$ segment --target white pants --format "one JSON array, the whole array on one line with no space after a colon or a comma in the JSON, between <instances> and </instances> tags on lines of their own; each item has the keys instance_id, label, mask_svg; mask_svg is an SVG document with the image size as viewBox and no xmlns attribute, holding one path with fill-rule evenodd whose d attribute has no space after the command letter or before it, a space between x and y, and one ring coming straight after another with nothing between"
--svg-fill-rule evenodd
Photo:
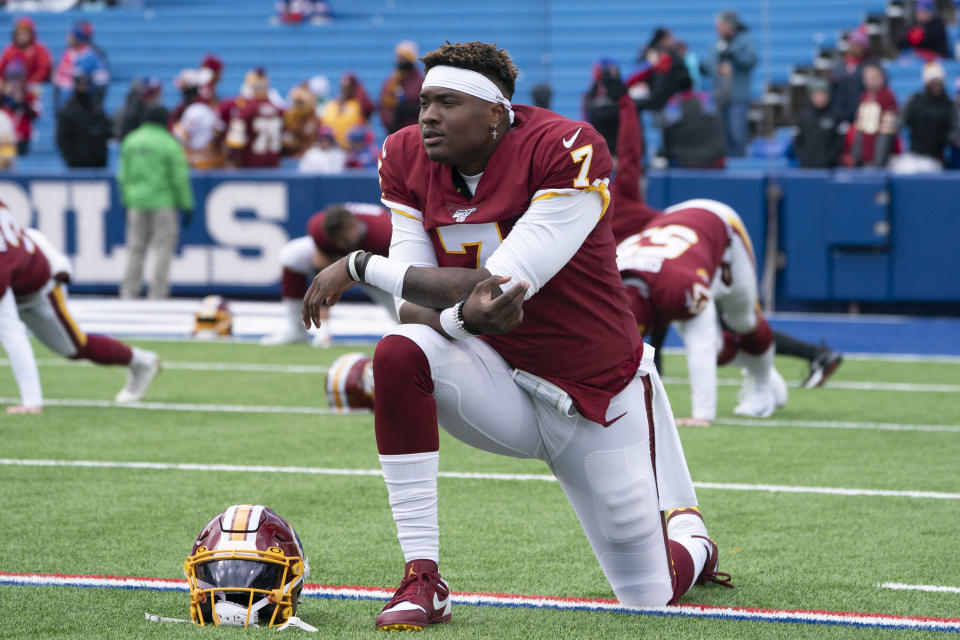
<instances>
[{"instance_id":1,"label":"white pants","mask_svg":"<svg viewBox=\"0 0 960 640\"><path fill-rule=\"evenodd\" d=\"M701 208L711 212L723 220L728 232L729 243L722 260L723 266L714 276L711 285L711 300L700 314L688 320L677 321L673 324L684 343L691 386L692 417L714 421L717 407L717 371L716 358L723 345L723 337L720 320L736 334L752 333L757 327L759 310L756 265L752 247L741 218L731 207L716 201L703 199L683 202L666 209L667 216L671 211L692 208Z\"/></svg>"},{"instance_id":2,"label":"white pants","mask_svg":"<svg viewBox=\"0 0 960 640\"><path fill-rule=\"evenodd\" d=\"M86 335L78 326L68 311L66 304L66 287L51 278L45 286L35 293L17 299L17 308L20 318L41 343L54 352L64 357L73 358L86 343Z\"/></svg>"},{"instance_id":3,"label":"white pants","mask_svg":"<svg viewBox=\"0 0 960 640\"><path fill-rule=\"evenodd\" d=\"M652 364L652 348L634 380L612 400L606 417L623 416L607 428L576 415L569 419L534 398L514 383L507 362L481 339L451 341L424 325L399 325L389 335L405 336L419 346L430 362L439 425L451 435L465 443L490 452L522 458L539 458L549 465L573 507L606 576L618 599L627 605L664 605L672 599L672 581L661 511L696 504L696 498L665 392ZM651 429L645 392L645 379L649 386L655 421ZM654 440L656 464L651 458L651 436Z\"/></svg>"},{"instance_id":4,"label":"white pants","mask_svg":"<svg viewBox=\"0 0 960 640\"><path fill-rule=\"evenodd\" d=\"M279 253L281 266L304 275L310 282L318 272L313 262L313 255L317 248L311 236L303 236L289 241L281 249ZM388 310L392 318L397 319L394 297L390 294L372 286L361 284L360 286L372 301Z\"/></svg>"}]
</instances>

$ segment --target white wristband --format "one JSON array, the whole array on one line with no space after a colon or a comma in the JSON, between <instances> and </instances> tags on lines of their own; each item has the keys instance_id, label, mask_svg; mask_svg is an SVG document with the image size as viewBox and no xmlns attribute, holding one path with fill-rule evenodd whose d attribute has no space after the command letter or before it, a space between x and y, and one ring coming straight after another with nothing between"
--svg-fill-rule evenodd
<instances>
[{"instance_id":1,"label":"white wristband","mask_svg":"<svg viewBox=\"0 0 960 640\"><path fill-rule=\"evenodd\" d=\"M357 271L356 259L361 252L360 250L355 250L348 255L346 264L349 277L358 283L361 279Z\"/></svg>"},{"instance_id":2,"label":"white wristband","mask_svg":"<svg viewBox=\"0 0 960 640\"><path fill-rule=\"evenodd\" d=\"M441 327L444 331L451 339L460 340L475 336L465 329L462 324L457 322L456 317L456 305L440 311L440 321Z\"/></svg>"},{"instance_id":3,"label":"white wristband","mask_svg":"<svg viewBox=\"0 0 960 640\"><path fill-rule=\"evenodd\" d=\"M377 255L372 255L368 260L364 271L363 282L369 284L398 297L402 298L403 283L406 272L411 265Z\"/></svg>"}]
</instances>

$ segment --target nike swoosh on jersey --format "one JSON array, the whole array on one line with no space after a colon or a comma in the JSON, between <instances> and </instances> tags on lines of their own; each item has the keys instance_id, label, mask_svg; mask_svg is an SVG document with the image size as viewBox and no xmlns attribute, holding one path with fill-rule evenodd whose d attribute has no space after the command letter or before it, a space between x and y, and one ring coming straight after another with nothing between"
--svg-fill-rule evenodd
<instances>
[{"instance_id":1,"label":"nike swoosh on jersey","mask_svg":"<svg viewBox=\"0 0 960 640\"><path fill-rule=\"evenodd\" d=\"M569 140L565 139L562 139L562 142L565 148L570 148L578 136L582 128L578 128L578 129Z\"/></svg>"},{"instance_id":2,"label":"nike swoosh on jersey","mask_svg":"<svg viewBox=\"0 0 960 640\"><path fill-rule=\"evenodd\" d=\"M438 594L434 593L433 598L433 605L435 610L441 610L446 606L449 601L450 597L449 595L443 600L438 599L437 595Z\"/></svg>"}]
</instances>

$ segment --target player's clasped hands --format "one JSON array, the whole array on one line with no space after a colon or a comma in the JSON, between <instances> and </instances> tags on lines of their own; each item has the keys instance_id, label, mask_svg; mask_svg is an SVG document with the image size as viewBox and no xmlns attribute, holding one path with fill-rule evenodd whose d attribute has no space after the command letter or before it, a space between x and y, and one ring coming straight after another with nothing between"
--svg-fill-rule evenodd
<instances>
[{"instance_id":1,"label":"player's clasped hands","mask_svg":"<svg viewBox=\"0 0 960 640\"><path fill-rule=\"evenodd\" d=\"M464 322L471 331L479 333L504 334L518 327L522 322L524 296L529 287L529 283L521 282L494 298L494 292L500 290L500 285L510 281L511 277L492 276L477 284L463 306L462 313Z\"/></svg>"},{"instance_id":2,"label":"player's clasped hands","mask_svg":"<svg viewBox=\"0 0 960 640\"><path fill-rule=\"evenodd\" d=\"M314 278L304 298L301 310L301 316L305 328L310 329L312 325L316 327L320 327L320 310L324 305L331 306L338 302L343 292L351 288L356 282L350 278L346 265L347 258L342 258L329 267L319 272Z\"/></svg>"}]
</instances>

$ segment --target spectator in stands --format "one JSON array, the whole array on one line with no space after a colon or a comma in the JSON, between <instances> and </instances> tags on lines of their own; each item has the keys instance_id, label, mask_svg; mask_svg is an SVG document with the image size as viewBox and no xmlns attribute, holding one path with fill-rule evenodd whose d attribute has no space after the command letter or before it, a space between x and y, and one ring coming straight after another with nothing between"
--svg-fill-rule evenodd
<instances>
[{"instance_id":1,"label":"spectator in stands","mask_svg":"<svg viewBox=\"0 0 960 640\"><path fill-rule=\"evenodd\" d=\"M25 67L28 87L29 91L39 98L41 94L42 84L50 80L52 65L51 55L47 47L36 39L35 25L32 19L28 17L21 17L15 24L11 40L11 44L6 47L0 57L0 76L4 75L8 65L15 60L20 60Z\"/></svg>"},{"instance_id":2,"label":"spectator in stands","mask_svg":"<svg viewBox=\"0 0 960 640\"><path fill-rule=\"evenodd\" d=\"M866 64L874 61L869 44L869 37L865 25L861 25L849 32L846 37L847 47L842 59L832 70L832 76L834 84L832 103L842 114L845 121L852 123L855 118L860 99L865 89L863 81L863 69Z\"/></svg>"},{"instance_id":3,"label":"spectator in stands","mask_svg":"<svg viewBox=\"0 0 960 640\"><path fill-rule=\"evenodd\" d=\"M321 123L332 128L338 143L344 150L349 150L350 145L347 139L347 133L350 129L359 124L367 124L370 116L375 107L355 74L347 71L341 78L340 85L340 95L327 103L322 114Z\"/></svg>"},{"instance_id":4,"label":"spectator in stands","mask_svg":"<svg viewBox=\"0 0 960 640\"><path fill-rule=\"evenodd\" d=\"M101 61L108 74L110 74L110 67L108 55L105 50L94 41L94 27L92 23L86 20L77 22L77 26L87 35L89 44L91 48L99 58Z\"/></svg>"},{"instance_id":5,"label":"spectator in stands","mask_svg":"<svg viewBox=\"0 0 960 640\"><path fill-rule=\"evenodd\" d=\"M553 93L550 85L545 83L541 83L534 86L531 90L531 95L534 107L550 110L551 106Z\"/></svg>"},{"instance_id":6,"label":"spectator in stands","mask_svg":"<svg viewBox=\"0 0 960 640\"><path fill-rule=\"evenodd\" d=\"M330 86L329 79L325 76L321 74L311 77L307 82L308 88L315 97L317 102L316 109L316 113L318 120L321 118L329 96L330 90Z\"/></svg>"},{"instance_id":7,"label":"spectator in stands","mask_svg":"<svg viewBox=\"0 0 960 640\"><path fill-rule=\"evenodd\" d=\"M927 60L950 57L946 28L943 20L936 13L933 0L914 0L914 19L913 24L904 34L898 43L898 48L902 51L912 50L916 55Z\"/></svg>"},{"instance_id":8,"label":"spectator in stands","mask_svg":"<svg viewBox=\"0 0 960 640\"><path fill-rule=\"evenodd\" d=\"M70 97L58 112L56 138L58 147L67 166L73 168L87 167L102 168L107 166L107 142L111 136L112 129L111 122L98 101L94 97L92 79L84 67L78 66L73 69L74 79Z\"/></svg>"},{"instance_id":9,"label":"spectator in stands","mask_svg":"<svg viewBox=\"0 0 960 640\"><path fill-rule=\"evenodd\" d=\"M626 86L634 93L636 87L642 83L646 85L646 89L642 91L639 97L635 97L635 103L638 111L648 110L658 111L664 108L670 98L679 93L691 89L692 83L688 68L683 58L676 49L677 42L670 31L663 27L657 27L636 61L641 64L639 69L629 76L625 82Z\"/></svg>"},{"instance_id":10,"label":"spectator in stands","mask_svg":"<svg viewBox=\"0 0 960 640\"><path fill-rule=\"evenodd\" d=\"M722 11L716 18L715 25L719 37L713 49L704 59L702 66L703 73L712 78L714 101L722 116L726 138L728 155L737 157L745 155L749 135L748 122L748 107L750 98L752 70L758 61L754 43L747 33L748 27L741 22L735 10Z\"/></svg>"},{"instance_id":11,"label":"spectator in stands","mask_svg":"<svg viewBox=\"0 0 960 640\"><path fill-rule=\"evenodd\" d=\"M67 41L68 47L59 60L53 75L54 93L54 106L58 111L61 105L74 86L74 70L80 68L89 79L91 98L98 104L102 104L110 78L109 72L104 62L90 45L90 33L79 23L67 33Z\"/></svg>"},{"instance_id":12,"label":"spectator in stands","mask_svg":"<svg viewBox=\"0 0 960 640\"><path fill-rule=\"evenodd\" d=\"M184 70L178 77L176 84L182 90L183 102L177 108L178 116L171 116L169 120L177 117L170 128L183 147L189 166L194 169L213 169L223 167L224 162L221 140L225 125L214 108L201 96L202 89L209 82L210 70L206 68Z\"/></svg>"},{"instance_id":13,"label":"spectator in stands","mask_svg":"<svg viewBox=\"0 0 960 640\"><path fill-rule=\"evenodd\" d=\"M221 59L217 56L213 54L207 54L204 58L200 66L201 72L200 79L207 79L200 87L200 97L212 106L217 105L219 101L217 90L221 78L224 65ZM201 70L209 70L209 75Z\"/></svg>"},{"instance_id":14,"label":"spectator in stands","mask_svg":"<svg viewBox=\"0 0 960 640\"><path fill-rule=\"evenodd\" d=\"M899 153L900 145L897 135L897 122L898 104L894 95L887 86L886 74L878 63L868 63L863 70L865 90L861 98L854 124L847 133L842 161L845 166L884 167L892 154Z\"/></svg>"},{"instance_id":15,"label":"spectator in stands","mask_svg":"<svg viewBox=\"0 0 960 640\"><path fill-rule=\"evenodd\" d=\"M299 171L306 173L327 174L337 174L342 173L346 166L347 153L335 142L333 130L328 126L322 125L318 128L315 141L311 147L302 157L298 166Z\"/></svg>"},{"instance_id":16,"label":"spectator in stands","mask_svg":"<svg viewBox=\"0 0 960 640\"><path fill-rule=\"evenodd\" d=\"M722 122L712 105L702 99L692 91L682 93L677 105L671 105L665 113L666 123L663 132L664 153L670 166L685 168L724 168L726 157L725 136Z\"/></svg>"},{"instance_id":17,"label":"spectator in stands","mask_svg":"<svg viewBox=\"0 0 960 640\"><path fill-rule=\"evenodd\" d=\"M346 168L361 169L376 168L380 149L375 143L374 132L370 126L361 124L355 126L348 131L347 137L349 145L346 156Z\"/></svg>"},{"instance_id":18,"label":"spectator in stands","mask_svg":"<svg viewBox=\"0 0 960 640\"><path fill-rule=\"evenodd\" d=\"M594 64L592 70L592 81L591 85L583 97L583 105L584 119L594 126L607 143L611 155L616 156L617 152L619 119L619 108L616 101L622 96L620 92L625 90L618 64L612 58L600 58Z\"/></svg>"},{"instance_id":19,"label":"spectator in stands","mask_svg":"<svg viewBox=\"0 0 960 640\"><path fill-rule=\"evenodd\" d=\"M148 245L153 248L155 258L153 274L148 291L149 298L164 298L169 296L169 272L170 262L178 243L179 229L178 210L181 214L183 227L189 225L194 207L187 162L179 144L167 130L168 111L161 105L152 105L146 110L143 124L128 136L122 144L117 180L123 204L127 209L126 241L128 258L120 293L121 297L129 298L139 296L141 291L144 259Z\"/></svg>"},{"instance_id":20,"label":"spectator in stands","mask_svg":"<svg viewBox=\"0 0 960 640\"><path fill-rule=\"evenodd\" d=\"M0 110L0 170L8 169L14 166L17 154L16 140L13 122L9 116L5 111Z\"/></svg>"},{"instance_id":21,"label":"spectator in stands","mask_svg":"<svg viewBox=\"0 0 960 640\"><path fill-rule=\"evenodd\" d=\"M127 95L124 106L114 114L114 136L121 141L131 132L139 127L143 122L146 111L150 106L160 103L162 92L162 83L158 78L152 77L136 78L132 83Z\"/></svg>"},{"instance_id":22,"label":"spectator in stands","mask_svg":"<svg viewBox=\"0 0 960 640\"><path fill-rule=\"evenodd\" d=\"M329 3L321 0L279 0L276 4L279 21L286 24L299 24L306 21L316 24L321 24L329 20L331 16Z\"/></svg>"},{"instance_id":23,"label":"spectator in stands","mask_svg":"<svg viewBox=\"0 0 960 640\"><path fill-rule=\"evenodd\" d=\"M395 46L395 69L381 87L379 111L382 122L388 134L418 122L420 108L419 97L421 86L424 78L417 66L418 51L416 42L405 40Z\"/></svg>"},{"instance_id":24,"label":"spectator in stands","mask_svg":"<svg viewBox=\"0 0 960 640\"><path fill-rule=\"evenodd\" d=\"M910 153L929 157L944 165L946 148L960 144L960 130L957 109L945 90L945 71L939 63L931 62L924 66L922 74L924 89L910 97L903 111L901 124L910 130Z\"/></svg>"},{"instance_id":25,"label":"spectator in stands","mask_svg":"<svg viewBox=\"0 0 960 640\"><path fill-rule=\"evenodd\" d=\"M227 167L254 168L271 168L279 166L281 160L283 144L283 110L270 101L270 83L265 71L261 68L250 72L245 76L244 85L251 97L247 98L242 96L235 101L229 112L226 142L228 149L226 163Z\"/></svg>"},{"instance_id":26,"label":"spectator in stands","mask_svg":"<svg viewBox=\"0 0 960 640\"><path fill-rule=\"evenodd\" d=\"M2 95L0 95L0 108L7 112L13 122L17 144L17 155L24 155L28 154L32 132L32 123L40 114L41 104L35 95L28 89L26 68L21 60L15 59L6 66L3 73Z\"/></svg>"},{"instance_id":27,"label":"spectator in stands","mask_svg":"<svg viewBox=\"0 0 960 640\"><path fill-rule=\"evenodd\" d=\"M199 101L205 102L212 107L216 106L216 102L212 102L205 97L211 95L206 91L213 73L209 68L202 67L198 69L182 69L173 82L174 86L181 91L181 101L170 112L168 126L172 131L174 125L180 121L186 109L192 104Z\"/></svg>"},{"instance_id":28,"label":"spectator in stands","mask_svg":"<svg viewBox=\"0 0 960 640\"><path fill-rule=\"evenodd\" d=\"M304 83L292 89L288 97L288 106L284 113L284 120L283 149L284 155L299 158L310 148L316 137L316 132L319 125L315 110L316 99Z\"/></svg>"},{"instance_id":29,"label":"spectator in stands","mask_svg":"<svg viewBox=\"0 0 960 640\"><path fill-rule=\"evenodd\" d=\"M808 83L810 102L798 113L796 121L796 132L793 142L793 150L801 168L833 168L838 166L849 126L839 109L831 104L830 86L827 80L820 78L812 78Z\"/></svg>"},{"instance_id":30,"label":"spectator in stands","mask_svg":"<svg viewBox=\"0 0 960 640\"><path fill-rule=\"evenodd\" d=\"M956 142L950 149L949 158L947 168L952 169L960 169L960 142ZM960 117L960 78L957 78L954 82L953 86L956 96L955 106L958 113L958 117Z\"/></svg>"},{"instance_id":31,"label":"spectator in stands","mask_svg":"<svg viewBox=\"0 0 960 640\"><path fill-rule=\"evenodd\" d=\"M333 130L328 126L322 125L318 128L315 141L311 147L302 157L298 166L299 171L304 173L327 174L338 174L343 172L346 166L347 154L335 141Z\"/></svg>"}]
</instances>

